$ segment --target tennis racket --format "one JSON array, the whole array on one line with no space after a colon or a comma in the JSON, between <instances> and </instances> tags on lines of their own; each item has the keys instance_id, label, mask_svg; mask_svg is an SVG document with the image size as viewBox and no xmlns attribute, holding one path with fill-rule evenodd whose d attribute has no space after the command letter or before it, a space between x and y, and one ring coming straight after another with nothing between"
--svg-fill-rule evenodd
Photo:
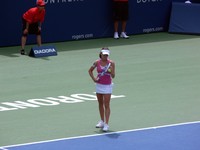
<instances>
[{"instance_id":1,"label":"tennis racket","mask_svg":"<svg viewBox=\"0 0 200 150\"><path fill-rule=\"evenodd\" d=\"M109 63L104 69L101 73L97 78L98 81L100 78L101 77L106 73L111 65L111 63Z\"/></svg>"}]
</instances>

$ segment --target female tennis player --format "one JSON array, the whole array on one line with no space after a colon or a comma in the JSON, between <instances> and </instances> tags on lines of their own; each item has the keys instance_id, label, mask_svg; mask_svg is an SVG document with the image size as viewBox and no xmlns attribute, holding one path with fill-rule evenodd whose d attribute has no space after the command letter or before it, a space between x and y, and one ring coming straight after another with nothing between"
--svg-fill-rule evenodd
<instances>
[{"instance_id":1,"label":"female tennis player","mask_svg":"<svg viewBox=\"0 0 200 150\"><path fill-rule=\"evenodd\" d=\"M88 71L90 76L92 79L96 84L96 94L99 106L99 111L101 120L100 120L96 126L96 128L102 128L104 132L107 132L109 129L108 122L109 124L110 112L110 102L112 90L112 78L116 77L115 76L115 63L107 57L110 55L110 52L108 48L102 48L99 55L100 58L93 63L93 64ZM97 74L96 78L93 73L93 72L96 67Z\"/></svg>"}]
</instances>

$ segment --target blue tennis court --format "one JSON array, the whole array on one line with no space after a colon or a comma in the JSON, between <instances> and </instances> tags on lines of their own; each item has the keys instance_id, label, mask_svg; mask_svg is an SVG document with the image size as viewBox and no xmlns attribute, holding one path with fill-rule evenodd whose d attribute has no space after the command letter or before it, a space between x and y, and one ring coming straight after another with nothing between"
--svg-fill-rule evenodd
<instances>
[{"instance_id":1,"label":"blue tennis court","mask_svg":"<svg viewBox=\"0 0 200 150\"><path fill-rule=\"evenodd\" d=\"M79 137L75 137L63 139L59 139L48 141L43 141L35 143L29 143L20 145L12 146L8 146L0 149L5 150L63 150L103 150L111 150L109 149L116 150L134 150L132 149L141 150L199 150L200 146L200 141L199 143L200 135L200 122L189 122L191 123L186 123L170 125L140 129L133 130L127 131L104 133L96 135L92 135Z\"/></svg>"}]
</instances>

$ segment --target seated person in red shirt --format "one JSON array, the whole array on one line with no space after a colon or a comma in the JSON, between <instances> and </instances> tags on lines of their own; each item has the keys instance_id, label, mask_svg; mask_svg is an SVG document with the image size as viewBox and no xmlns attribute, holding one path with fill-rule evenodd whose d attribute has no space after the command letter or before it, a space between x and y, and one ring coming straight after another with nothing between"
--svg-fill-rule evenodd
<instances>
[{"instance_id":1,"label":"seated person in red shirt","mask_svg":"<svg viewBox=\"0 0 200 150\"><path fill-rule=\"evenodd\" d=\"M28 33L29 34L35 34L37 37L37 42L38 46L41 46L41 27L43 20L44 22L45 10L45 2L42 0L38 0L37 3L37 7L31 8L23 14L22 20L23 26L22 30L23 30L21 41L21 55L25 55L25 47Z\"/></svg>"}]
</instances>

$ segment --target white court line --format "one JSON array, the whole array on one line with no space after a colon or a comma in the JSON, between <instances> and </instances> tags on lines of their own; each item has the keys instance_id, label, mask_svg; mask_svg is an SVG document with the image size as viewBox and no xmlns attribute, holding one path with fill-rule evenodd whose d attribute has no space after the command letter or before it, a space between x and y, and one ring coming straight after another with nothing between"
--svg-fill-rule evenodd
<instances>
[{"instance_id":1,"label":"white court line","mask_svg":"<svg viewBox=\"0 0 200 150\"><path fill-rule=\"evenodd\" d=\"M8 148L23 146L37 144L52 142L60 141L64 140L68 140L82 138L93 137L98 136L102 136L112 134L116 134L128 132L140 131L154 129L162 128L171 127L184 125L195 124L200 123L200 121L194 121L192 122L187 122L174 124L166 125L151 127L143 128L128 130L113 132L104 133L100 134L96 134L81 136L73 137L63 138L51 140L41 141L29 143L19 144L13 145L9 145L0 147L0 150L9 150Z\"/></svg>"},{"instance_id":2,"label":"white court line","mask_svg":"<svg viewBox=\"0 0 200 150\"><path fill-rule=\"evenodd\" d=\"M8 150L8 149L1 147L0 146L0 150Z\"/></svg>"}]
</instances>

